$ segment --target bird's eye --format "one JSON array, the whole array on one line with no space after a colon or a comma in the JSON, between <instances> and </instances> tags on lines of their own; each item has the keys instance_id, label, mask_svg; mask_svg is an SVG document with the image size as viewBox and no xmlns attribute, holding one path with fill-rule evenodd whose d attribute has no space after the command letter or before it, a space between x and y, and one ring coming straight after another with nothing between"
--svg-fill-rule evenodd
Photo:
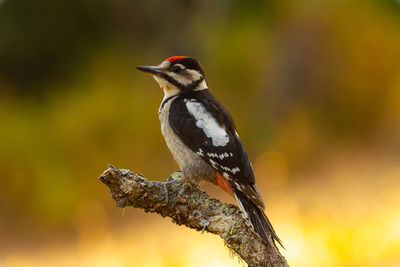
<instances>
[{"instance_id":1,"label":"bird's eye","mask_svg":"<svg viewBox=\"0 0 400 267\"><path fill-rule=\"evenodd\" d=\"M175 73L178 73L184 69L179 66L173 66L171 70Z\"/></svg>"}]
</instances>

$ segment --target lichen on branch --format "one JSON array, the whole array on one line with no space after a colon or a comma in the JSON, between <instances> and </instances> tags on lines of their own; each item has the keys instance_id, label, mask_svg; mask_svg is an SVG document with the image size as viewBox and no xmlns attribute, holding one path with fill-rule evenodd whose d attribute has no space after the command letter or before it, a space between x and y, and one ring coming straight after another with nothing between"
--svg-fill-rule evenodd
<instances>
[{"instance_id":1,"label":"lichen on branch","mask_svg":"<svg viewBox=\"0 0 400 267\"><path fill-rule=\"evenodd\" d=\"M204 192L196 185L188 181L171 183L167 181L165 182L149 181L139 174L135 174L128 170L116 168L109 164L109 167L99 178L110 190L112 197L116 202L118 207L123 207L130 206L143 209L147 212L157 213L164 217L170 217L174 223L188 227L199 231L203 231L218 235L224 240L227 246L250 266L262 266L285 267L289 265L276 247L266 243L255 233L247 223L236 206L222 202L208 195Z\"/></svg>"}]
</instances>

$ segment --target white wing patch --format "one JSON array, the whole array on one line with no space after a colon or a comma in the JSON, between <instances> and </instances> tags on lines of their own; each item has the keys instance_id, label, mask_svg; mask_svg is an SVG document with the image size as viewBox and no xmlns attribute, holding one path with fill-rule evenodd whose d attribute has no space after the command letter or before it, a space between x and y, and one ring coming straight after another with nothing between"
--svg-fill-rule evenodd
<instances>
[{"instance_id":1,"label":"white wing patch","mask_svg":"<svg viewBox=\"0 0 400 267\"><path fill-rule=\"evenodd\" d=\"M229 141L229 137L224 128L219 125L215 119L205 108L202 104L193 99L189 100L185 98L186 107L190 114L194 117L196 122L196 126L203 130L207 137L211 138L214 146L218 147L219 146L226 146Z\"/></svg>"}]
</instances>

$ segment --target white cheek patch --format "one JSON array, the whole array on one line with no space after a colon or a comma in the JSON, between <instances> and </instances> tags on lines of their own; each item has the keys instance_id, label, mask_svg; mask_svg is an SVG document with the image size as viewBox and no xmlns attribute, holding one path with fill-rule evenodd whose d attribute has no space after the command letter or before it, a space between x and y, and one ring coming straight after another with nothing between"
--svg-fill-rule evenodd
<instances>
[{"instance_id":1,"label":"white cheek patch","mask_svg":"<svg viewBox=\"0 0 400 267\"><path fill-rule=\"evenodd\" d=\"M197 71L195 70L187 69L186 71L189 75L189 79L192 81L197 81L203 78L201 74Z\"/></svg>"},{"instance_id":2,"label":"white cheek patch","mask_svg":"<svg viewBox=\"0 0 400 267\"><path fill-rule=\"evenodd\" d=\"M186 85L191 83L193 81L185 76L178 74L179 73L168 72L167 75L173 78L173 79L181 84Z\"/></svg>"},{"instance_id":3,"label":"white cheek patch","mask_svg":"<svg viewBox=\"0 0 400 267\"><path fill-rule=\"evenodd\" d=\"M201 74L198 71L194 70L186 69L187 70L183 70L181 73L167 72L167 75L171 77L173 79L181 84L186 85L190 84L203 78ZM202 86L207 87L202 84L199 86ZM181 64L177 64L178 67Z\"/></svg>"},{"instance_id":4,"label":"white cheek patch","mask_svg":"<svg viewBox=\"0 0 400 267\"><path fill-rule=\"evenodd\" d=\"M220 146L226 146L229 141L229 137L224 128L219 125L215 119L205 108L202 104L193 99L189 100L185 99L186 107L189 112L195 119L197 127L201 128L207 137L212 139L213 145L217 147Z\"/></svg>"}]
</instances>

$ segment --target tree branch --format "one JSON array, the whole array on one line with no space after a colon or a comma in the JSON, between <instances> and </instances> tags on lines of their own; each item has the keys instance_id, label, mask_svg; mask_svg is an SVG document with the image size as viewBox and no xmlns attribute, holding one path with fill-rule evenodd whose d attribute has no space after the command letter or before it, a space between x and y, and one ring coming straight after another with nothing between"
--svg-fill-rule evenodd
<instances>
[{"instance_id":1,"label":"tree branch","mask_svg":"<svg viewBox=\"0 0 400 267\"><path fill-rule=\"evenodd\" d=\"M130 206L143 209L147 212L157 213L164 217L169 216L175 224L182 225L200 231L204 231L218 235L224 240L226 245L238 255L250 266L261 266L286 267L288 265L285 259L279 252L277 248L265 243L251 229L241 215L239 209L234 205L223 203L216 199L211 197L194 185L189 182L182 182L172 183L149 181L139 174L133 174L130 170L118 169L110 165L109 168L98 178L109 187L112 197L116 202L118 207ZM168 186L167 195L165 190Z\"/></svg>"}]
</instances>

